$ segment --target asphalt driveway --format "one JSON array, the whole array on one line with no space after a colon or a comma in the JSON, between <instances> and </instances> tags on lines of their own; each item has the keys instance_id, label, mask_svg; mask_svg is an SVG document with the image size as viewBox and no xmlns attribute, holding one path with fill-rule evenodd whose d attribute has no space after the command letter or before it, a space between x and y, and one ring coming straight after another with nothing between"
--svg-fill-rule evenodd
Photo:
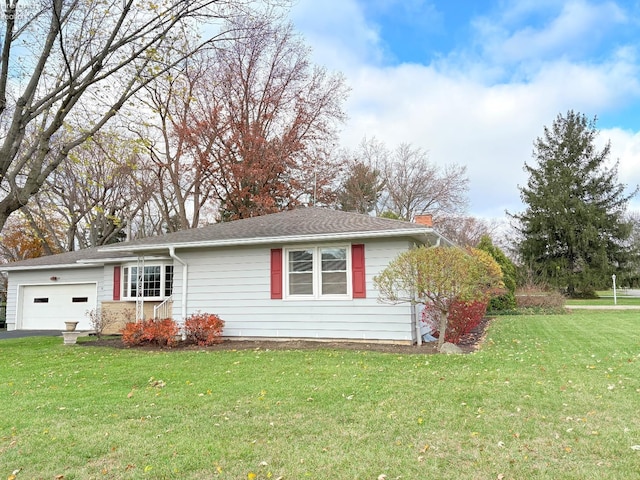
<instances>
[{"instance_id":1,"label":"asphalt driveway","mask_svg":"<svg viewBox=\"0 0 640 480\"><path fill-rule=\"evenodd\" d=\"M20 338L36 336L49 336L62 337L61 330L19 330L7 331L5 328L0 331L0 340L5 339Z\"/></svg>"}]
</instances>

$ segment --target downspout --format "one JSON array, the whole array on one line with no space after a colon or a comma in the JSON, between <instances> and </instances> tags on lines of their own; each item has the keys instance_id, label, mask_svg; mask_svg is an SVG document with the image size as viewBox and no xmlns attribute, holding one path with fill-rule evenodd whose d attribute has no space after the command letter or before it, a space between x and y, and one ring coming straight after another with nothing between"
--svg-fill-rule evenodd
<instances>
[{"instance_id":1,"label":"downspout","mask_svg":"<svg viewBox=\"0 0 640 480\"><path fill-rule=\"evenodd\" d=\"M174 246L169 246L169 253L172 258L183 266L182 277L182 287L181 310L181 316L180 327L182 331L184 325L187 315L187 304L188 266L186 262L176 255Z\"/></svg>"},{"instance_id":2,"label":"downspout","mask_svg":"<svg viewBox=\"0 0 640 480\"><path fill-rule=\"evenodd\" d=\"M418 307L418 303L412 300L411 305L411 316L412 326L414 327L416 336L416 341L418 346L422 346L422 336L421 332L420 323L417 312Z\"/></svg>"}]
</instances>

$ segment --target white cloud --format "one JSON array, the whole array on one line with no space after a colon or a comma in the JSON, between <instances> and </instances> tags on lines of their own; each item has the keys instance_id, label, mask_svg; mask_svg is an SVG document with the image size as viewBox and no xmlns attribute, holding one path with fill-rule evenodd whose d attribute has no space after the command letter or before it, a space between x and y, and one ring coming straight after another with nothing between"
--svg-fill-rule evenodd
<instances>
[{"instance_id":1,"label":"white cloud","mask_svg":"<svg viewBox=\"0 0 640 480\"><path fill-rule=\"evenodd\" d=\"M636 187L640 185L640 131L633 131L619 128L605 129L600 131L599 142L611 141L611 161L619 161L618 170L618 180L627 186L629 192L633 191ZM632 210L640 211L640 196L636 196L631 201L629 207Z\"/></svg>"},{"instance_id":2,"label":"white cloud","mask_svg":"<svg viewBox=\"0 0 640 480\"><path fill-rule=\"evenodd\" d=\"M476 19L475 24L479 37L477 41L483 45L484 50L493 61L504 62L536 61L550 57L565 56L588 49L596 39L608 30L626 22L624 12L613 2L595 4L580 0L565 2L556 16L538 26L521 25L522 20L542 11L549 12L549 5L527 2L518 2L508 10L501 13L500 17L485 17Z\"/></svg>"},{"instance_id":3,"label":"white cloud","mask_svg":"<svg viewBox=\"0 0 640 480\"><path fill-rule=\"evenodd\" d=\"M383 54L380 46L378 28L374 25L367 23L362 9L356 0L301 0L295 4L291 12L291 19L304 34L307 41L312 46L314 59L318 64L325 65L332 69L344 71L349 69L353 64L370 63L378 63Z\"/></svg>"},{"instance_id":4,"label":"white cloud","mask_svg":"<svg viewBox=\"0 0 640 480\"><path fill-rule=\"evenodd\" d=\"M584 113L589 117L613 112L631 100L640 100L640 70L635 48L622 46L599 62L577 62L563 56L553 57L553 51L586 34L599 15L619 15L613 3L591 5L584 1L568 2L558 16L545 27L534 31L526 28L512 29L502 52L508 53L518 45L528 50L520 55L520 59L542 57L533 62L523 61L519 67L526 73L496 83L502 64L474 56L465 50L452 52L450 56L428 65L407 64L394 66L382 66L378 63L380 50L375 26L369 25L355 1L330 1L326 7L314 0L304 0L297 9L320 23L337 18L336 10L351 13L350 21L339 20L327 30L314 26L310 39L316 51L321 50L329 68L339 68L345 73L352 92L346 108L350 117L341 138L344 145L354 147L365 137L375 137L392 147L402 142L409 142L428 151L431 161L441 165L454 163L467 166L470 183L470 214L488 217L503 217L505 209L515 213L522 210L518 187L526 182L523 163L531 161L534 140L543 133L544 125L550 126L557 115L571 109ZM620 181L627 184L640 183L640 131L614 129L601 132L603 137L611 137L614 156L620 159ZM540 2L516 2L522 10L534 8ZM609 22L621 22L621 18L615 17ZM316 17L327 14L323 22ZM510 22L516 16L512 8ZM542 38L551 33L550 39Z\"/></svg>"}]
</instances>

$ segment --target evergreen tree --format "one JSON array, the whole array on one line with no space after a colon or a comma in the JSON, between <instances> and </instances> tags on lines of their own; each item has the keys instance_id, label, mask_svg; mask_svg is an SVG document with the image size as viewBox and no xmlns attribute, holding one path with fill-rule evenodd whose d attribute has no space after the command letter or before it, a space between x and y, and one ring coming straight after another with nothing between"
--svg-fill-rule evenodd
<instances>
[{"instance_id":1,"label":"evergreen tree","mask_svg":"<svg viewBox=\"0 0 640 480\"><path fill-rule=\"evenodd\" d=\"M558 115L551 128L545 127L543 136L534 143L534 165L525 164L525 170L529 175L528 185L520 188L522 201L528 206L524 212L513 216L519 223L518 229L523 239L517 249L526 268L530 268L535 277L553 286L563 289L571 296L588 295L610 283L611 274L623 270L631 258L631 252L626 242L631 232L631 226L624 218L628 200L637 193L637 189L629 195L625 193L625 185L618 182L617 176L618 164L609 167L610 142L601 151L596 148L596 119L589 120L582 114L569 111L566 116Z\"/></svg>"},{"instance_id":2,"label":"evergreen tree","mask_svg":"<svg viewBox=\"0 0 640 480\"><path fill-rule=\"evenodd\" d=\"M487 252L496 262L502 270L505 292L498 296L493 296L490 300L488 308L489 311L500 311L511 310L516 308L515 292L516 288L516 267L512 261L506 256L502 250L494 245L489 235L483 235L477 247L477 249Z\"/></svg>"},{"instance_id":3,"label":"evergreen tree","mask_svg":"<svg viewBox=\"0 0 640 480\"><path fill-rule=\"evenodd\" d=\"M337 195L337 201L341 210L367 214L374 210L382 193L384 185L380 171L362 162L355 161L350 166L350 170Z\"/></svg>"}]
</instances>

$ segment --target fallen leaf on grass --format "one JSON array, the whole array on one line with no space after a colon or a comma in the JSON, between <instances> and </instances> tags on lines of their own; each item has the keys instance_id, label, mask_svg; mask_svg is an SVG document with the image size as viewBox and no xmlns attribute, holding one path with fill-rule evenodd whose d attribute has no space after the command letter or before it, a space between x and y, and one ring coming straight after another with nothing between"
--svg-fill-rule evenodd
<instances>
[{"instance_id":1,"label":"fallen leaf on grass","mask_svg":"<svg viewBox=\"0 0 640 480\"><path fill-rule=\"evenodd\" d=\"M150 377L148 381L148 385L151 387L156 388L163 388L167 385L166 384L163 380L159 379L155 379L154 377Z\"/></svg>"}]
</instances>

